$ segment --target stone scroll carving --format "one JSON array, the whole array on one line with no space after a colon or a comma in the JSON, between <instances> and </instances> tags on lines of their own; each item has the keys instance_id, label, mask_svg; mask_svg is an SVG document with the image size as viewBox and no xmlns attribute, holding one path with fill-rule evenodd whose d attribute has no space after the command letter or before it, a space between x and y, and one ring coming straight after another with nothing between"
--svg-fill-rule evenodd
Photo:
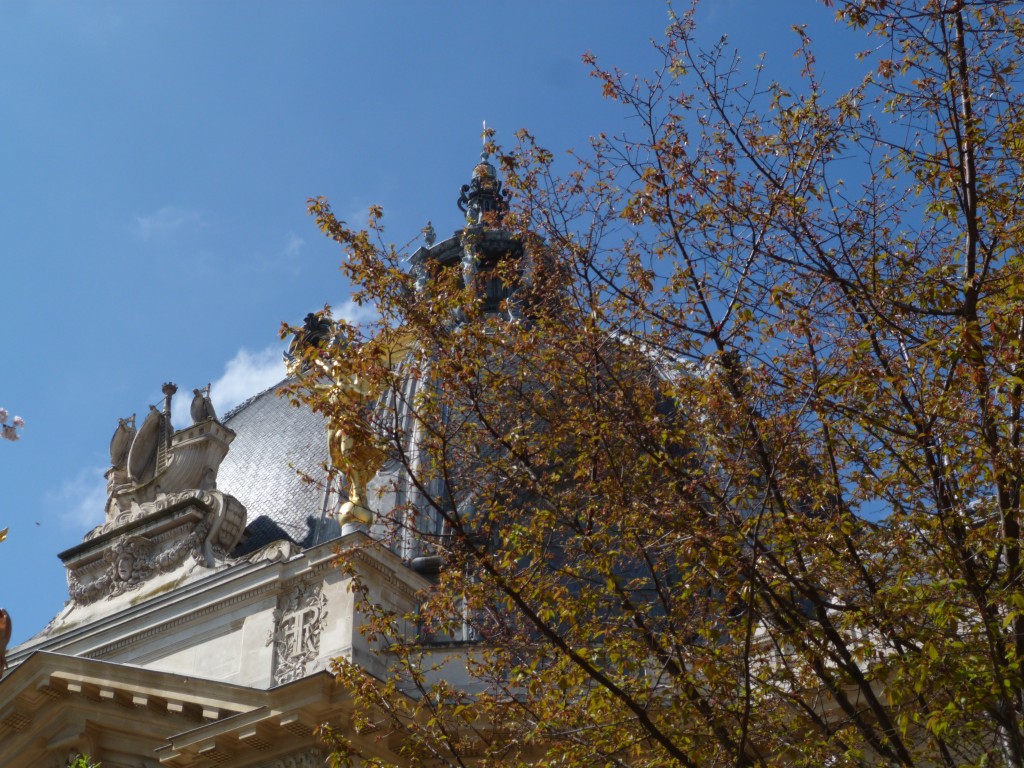
<instances>
[{"instance_id":1,"label":"stone scroll carving","mask_svg":"<svg viewBox=\"0 0 1024 768\"><path fill-rule=\"evenodd\" d=\"M320 638L327 615L326 606L327 600L323 593L322 582L299 584L291 591L281 596L274 614L274 630L268 633L267 645L274 645L274 681L277 686L306 676L310 666L319 656Z\"/></svg>"}]
</instances>

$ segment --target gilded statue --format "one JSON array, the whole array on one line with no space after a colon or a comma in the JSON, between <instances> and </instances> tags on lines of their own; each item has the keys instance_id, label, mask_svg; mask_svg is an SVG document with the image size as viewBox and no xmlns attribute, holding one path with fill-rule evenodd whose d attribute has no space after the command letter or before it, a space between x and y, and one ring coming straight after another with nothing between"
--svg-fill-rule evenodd
<instances>
[{"instance_id":1,"label":"gilded statue","mask_svg":"<svg viewBox=\"0 0 1024 768\"><path fill-rule=\"evenodd\" d=\"M303 349L341 343L330 321L322 316L311 314L306 317L303 330L297 334L291 346L289 372L294 375L300 371L319 374L318 380L310 386L325 395L329 403L327 434L331 466L346 477L349 499L338 508L338 520L342 527L353 525L367 528L373 524L374 514L369 504L367 486L383 465L386 455L380 444L380 439L369 420L371 406L379 392L351 359L340 360L330 355L302 355ZM408 351L409 344L404 340L382 351L389 364ZM360 418L352 418L353 412L360 413Z\"/></svg>"},{"instance_id":2,"label":"gilded statue","mask_svg":"<svg viewBox=\"0 0 1024 768\"><path fill-rule=\"evenodd\" d=\"M350 420L333 418L328 421L328 445L332 466L344 474L348 485L348 500L338 509L338 519L342 527L353 524L369 527L373 521L373 513L368 504L367 485L381 468L386 454L377 444L378 438L370 426L362 419L354 423ZM336 400L355 401L365 413L368 409L374 393L365 378L351 368L347 369L335 361L329 365L320 361L333 383L319 386L329 391L329 397Z\"/></svg>"}]
</instances>

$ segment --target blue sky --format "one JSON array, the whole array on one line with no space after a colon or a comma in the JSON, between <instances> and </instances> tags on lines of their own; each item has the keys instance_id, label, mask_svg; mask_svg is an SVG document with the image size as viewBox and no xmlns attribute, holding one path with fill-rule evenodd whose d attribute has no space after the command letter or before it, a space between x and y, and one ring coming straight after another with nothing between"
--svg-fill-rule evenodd
<instances>
[{"instance_id":1,"label":"blue sky","mask_svg":"<svg viewBox=\"0 0 1024 768\"><path fill-rule=\"evenodd\" d=\"M0 546L0 603L12 613L16 643L41 630L67 599L64 569L56 556L101 520L109 439L119 418L161 401L161 383L174 380L184 392L212 381L219 412L274 382L281 373L278 327L328 303L357 318L338 270L341 253L320 235L305 211L307 197L325 194L343 219L361 221L369 204L383 205L390 236L399 243L412 239L430 218L442 238L461 223L455 200L478 155L482 119L498 131L498 142L525 126L559 157L594 134L629 127L579 61L586 50L630 73L647 73L658 59L648 43L667 26L667 6L654 1L380 2L14 2L0 4L0 291L5 342L0 370L0 404L28 422L19 443L0 442L0 527L10 526L9 539ZM831 13L810 0L708 0L701 11L702 33L711 42L726 32L751 61L768 49L770 71L784 78L794 72L792 24L807 23L829 51L822 68L848 74L849 36L831 26Z\"/></svg>"}]
</instances>

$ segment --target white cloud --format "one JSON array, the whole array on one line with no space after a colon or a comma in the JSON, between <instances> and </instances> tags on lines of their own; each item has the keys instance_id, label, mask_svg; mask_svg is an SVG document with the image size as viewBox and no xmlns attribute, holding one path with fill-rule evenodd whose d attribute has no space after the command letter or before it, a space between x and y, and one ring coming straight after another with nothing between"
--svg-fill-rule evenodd
<instances>
[{"instance_id":1,"label":"white cloud","mask_svg":"<svg viewBox=\"0 0 1024 768\"><path fill-rule=\"evenodd\" d=\"M228 410L249 397L260 392L282 380L286 375L283 357L283 348L279 345L272 345L258 352L251 352L243 348L226 364L223 375L211 384L211 398L217 414L221 416Z\"/></svg>"},{"instance_id":2,"label":"white cloud","mask_svg":"<svg viewBox=\"0 0 1024 768\"><path fill-rule=\"evenodd\" d=\"M371 321L377 318L378 314L375 307L366 304L360 305L349 299L331 305L332 317L337 320L344 320L354 325L358 325L362 323Z\"/></svg>"},{"instance_id":3,"label":"white cloud","mask_svg":"<svg viewBox=\"0 0 1024 768\"><path fill-rule=\"evenodd\" d=\"M301 250L305 243L304 239L292 232L290 232L283 250L283 255L286 259L293 260L297 258L300 254Z\"/></svg>"},{"instance_id":4,"label":"white cloud","mask_svg":"<svg viewBox=\"0 0 1024 768\"><path fill-rule=\"evenodd\" d=\"M278 345L272 345L256 353L242 348L226 363L223 374L211 383L211 396L216 414L220 418L235 405L281 381L286 375L283 359L283 348ZM181 389L172 401L171 423L177 429L185 428L192 423L190 412L194 389L205 385L201 382L196 386Z\"/></svg>"},{"instance_id":5,"label":"white cloud","mask_svg":"<svg viewBox=\"0 0 1024 768\"><path fill-rule=\"evenodd\" d=\"M193 224L197 225L202 224L202 217L200 213L172 206L164 206L154 213L148 215L136 216L136 232L143 240L147 241L156 236L174 231L184 226Z\"/></svg>"},{"instance_id":6,"label":"white cloud","mask_svg":"<svg viewBox=\"0 0 1024 768\"><path fill-rule=\"evenodd\" d=\"M343 220L347 225L355 229L361 229L367 227L369 218L369 211L370 205L362 207L354 207L350 209L347 215Z\"/></svg>"},{"instance_id":7,"label":"white cloud","mask_svg":"<svg viewBox=\"0 0 1024 768\"><path fill-rule=\"evenodd\" d=\"M255 352L242 348L225 364L223 374L211 383L211 398L218 418L222 418L231 408L252 396L261 392L284 379L286 374L283 356L284 346L272 345ZM183 429L192 424L191 405L193 398L193 389L205 386L205 382L192 382L188 387L181 387L172 401L171 422L175 429Z\"/></svg>"},{"instance_id":8,"label":"white cloud","mask_svg":"<svg viewBox=\"0 0 1024 768\"><path fill-rule=\"evenodd\" d=\"M171 424L175 430L182 429L192 424L190 409L192 398L191 393L184 388L181 388L176 396L172 399L171 416Z\"/></svg>"},{"instance_id":9,"label":"white cloud","mask_svg":"<svg viewBox=\"0 0 1024 768\"><path fill-rule=\"evenodd\" d=\"M53 511L55 519L59 522L62 528L81 534L104 522L104 511L107 497L106 484L103 467L92 467L80 470L75 477L64 482L57 490L47 493L45 500L45 507Z\"/></svg>"}]
</instances>

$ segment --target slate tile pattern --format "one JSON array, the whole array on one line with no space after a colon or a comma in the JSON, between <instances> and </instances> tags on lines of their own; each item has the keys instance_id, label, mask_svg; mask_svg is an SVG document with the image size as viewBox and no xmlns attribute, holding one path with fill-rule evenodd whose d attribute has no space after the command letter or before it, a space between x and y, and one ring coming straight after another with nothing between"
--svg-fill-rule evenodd
<instances>
[{"instance_id":1,"label":"slate tile pattern","mask_svg":"<svg viewBox=\"0 0 1024 768\"><path fill-rule=\"evenodd\" d=\"M323 467L328 458L324 418L304 407L296 408L286 398L275 396L283 381L246 401L224 415L220 420L237 434L219 470L217 488L238 498L248 510L248 524L242 540L233 555L241 557L277 540L286 539L307 547L338 535L337 522L323 517L326 474ZM315 482L307 482L299 475L300 471L310 476Z\"/></svg>"}]
</instances>

